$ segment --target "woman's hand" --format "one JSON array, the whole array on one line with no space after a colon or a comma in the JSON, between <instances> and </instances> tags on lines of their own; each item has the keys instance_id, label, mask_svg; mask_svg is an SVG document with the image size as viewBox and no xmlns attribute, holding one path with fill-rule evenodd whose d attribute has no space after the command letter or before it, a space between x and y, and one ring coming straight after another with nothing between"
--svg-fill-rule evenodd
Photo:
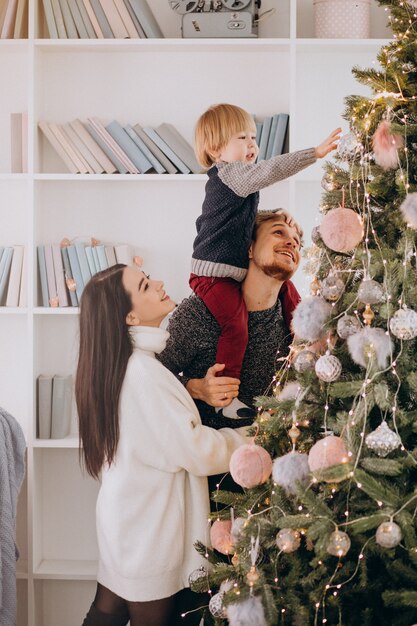
<instances>
[{"instance_id":1,"label":"woman's hand","mask_svg":"<svg viewBox=\"0 0 417 626\"><path fill-rule=\"evenodd\" d=\"M237 397L240 383L238 379L229 377L217 376L216 374L224 369L225 364L215 364L208 369L204 378L200 379L190 379L186 385L186 389L194 399L201 400L214 407L224 407L229 405L233 398Z\"/></svg>"},{"instance_id":2,"label":"woman's hand","mask_svg":"<svg viewBox=\"0 0 417 626\"><path fill-rule=\"evenodd\" d=\"M322 158L328 154L328 153L337 148L337 144L336 142L340 139L340 135L342 130L341 128L337 128L318 146L315 149L315 154L316 158Z\"/></svg>"}]
</instances>

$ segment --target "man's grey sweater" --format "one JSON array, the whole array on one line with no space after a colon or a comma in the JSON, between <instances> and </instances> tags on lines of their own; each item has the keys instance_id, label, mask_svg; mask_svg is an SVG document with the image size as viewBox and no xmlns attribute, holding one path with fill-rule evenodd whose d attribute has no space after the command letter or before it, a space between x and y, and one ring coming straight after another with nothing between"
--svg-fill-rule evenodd
<instances>
[{"instance_id":1,"label":"man's grey sweater","mask_svg":"<svg viewBox=\"0 0 417 626\"><path fill-rule=\"evenodd\" d=\"M163 364L176 375L182 374L184 383L191 378L204 378L208 370L216 361L216 348L221 328L198 296L191 295L180 304L171 316L168 327L170 335L165 349L158 357ZM269 389L277 367L277 358L287 354L291 336L283 319L281 305L279 298L273 307L262 311L250 312L248 321L249 339L242 367L239 397L245 404L252 405L255 397L263 394ZM231 420L215 412L214 408L203 402L196 400L203 423L214 428L230 427L234 428L249 424L253 420Z\"/></svg>"}]
</instances>

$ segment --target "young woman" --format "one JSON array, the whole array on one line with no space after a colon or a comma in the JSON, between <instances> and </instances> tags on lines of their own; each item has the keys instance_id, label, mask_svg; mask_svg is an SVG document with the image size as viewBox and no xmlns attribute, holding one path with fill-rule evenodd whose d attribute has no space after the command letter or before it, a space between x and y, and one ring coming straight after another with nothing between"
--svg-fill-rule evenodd
<instances>
[{"instance_id":1,"label":"young woman","mask_svg":"<svg viewBox=\"0 0 417 626\"><path fill-rule=\"evenodd\" d=\"M99 559L97 593L83 626L124 626L130 620L130 626L167 626L196 623L179 617L178 607L187 588L189 574L203 563L193 546L197 539L207 543L209 506L206 476L227 471L231 452L247 441L245 429L213 429L203 426L193 401L183 386L155 357L164 347L169 333L158 326L175 305L164 290L162 282L152 280L137 268L116 265L95 275L85 287L80 306L80 347L75 389L83 460L89 475L102 479L96 512Z\"/></svg>"}]
</instances>

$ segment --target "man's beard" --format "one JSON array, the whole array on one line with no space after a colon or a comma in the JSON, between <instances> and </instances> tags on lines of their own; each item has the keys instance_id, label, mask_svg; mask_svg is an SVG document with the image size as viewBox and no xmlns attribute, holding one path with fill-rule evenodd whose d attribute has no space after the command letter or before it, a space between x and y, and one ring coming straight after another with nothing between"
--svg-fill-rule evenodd
<instances>
[{"instance_id":1,"label":"man's beard","mask_svg":"<svg viewBox=\"0 0 417 626\"><path fill-rule=\"evenodd\" d=\"M281 265L279 261L274 262L270 264L266 264L258 263L254 258L253 260L255 266L262 271L265 275L273 278L277 280L285 281L290 279L293 275L294 271L286 268Z\"/></svg>"}]
</instances>

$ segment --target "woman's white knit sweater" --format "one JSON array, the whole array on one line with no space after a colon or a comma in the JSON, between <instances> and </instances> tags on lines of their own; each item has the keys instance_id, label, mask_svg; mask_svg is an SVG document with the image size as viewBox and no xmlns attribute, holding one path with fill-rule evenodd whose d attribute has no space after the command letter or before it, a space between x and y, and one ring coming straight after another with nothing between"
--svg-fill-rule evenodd
<instances>
[{"instance_id":1,"label":"woman's white knit sweater","mask_svg":"<svg viewBox=\"0 0 417 626\"><path fill-rule=\"evenodd\" d=\"M202 425L194 402L181 384L154 356L164 349L168 333L161 328L133 327L134 351L129 360L122 388L119 407L120 435L115 462L103 470L102 481L97 503L97 533L99 548L98 581L123 598L132 601L149 601L170 596L188 586L188 575L203 563L193 545L197 540L209 543L209 501L206 475L228 472L230 456L235 449L248 441L244 429L227 429L215 430Z\"/></svg>"}]
</instances>

